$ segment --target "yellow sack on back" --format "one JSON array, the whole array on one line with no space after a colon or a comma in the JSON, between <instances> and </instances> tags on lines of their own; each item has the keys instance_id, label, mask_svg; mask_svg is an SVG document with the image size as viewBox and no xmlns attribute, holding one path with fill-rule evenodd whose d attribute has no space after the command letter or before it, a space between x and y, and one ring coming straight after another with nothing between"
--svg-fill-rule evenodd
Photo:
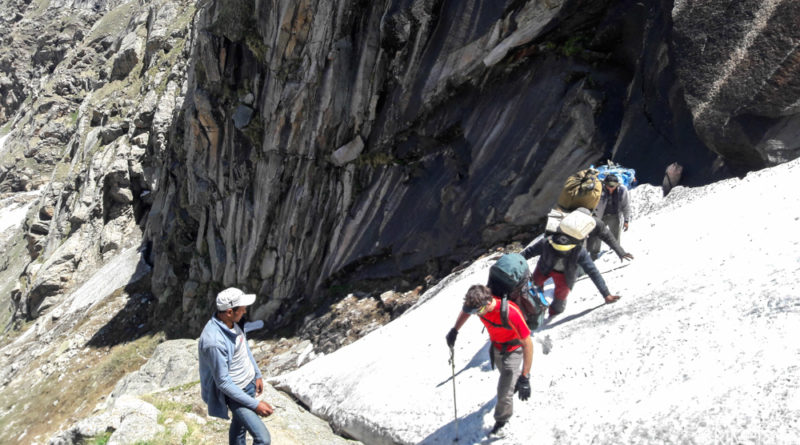
<instances>
[{"instance_id":1,"label":"yellow sack on back","mask_svg":"<svg viewBox=\"0 0 800 445\"><path fill-rule=\"evenodd\" d=\"M594 210L599 202L602 192L602 182L597 178L598 173L595 169L587 169L578 172L568 177L557 202L558 206L565 211L571 211L581 207Z\"/></svg>"}]
</instances>

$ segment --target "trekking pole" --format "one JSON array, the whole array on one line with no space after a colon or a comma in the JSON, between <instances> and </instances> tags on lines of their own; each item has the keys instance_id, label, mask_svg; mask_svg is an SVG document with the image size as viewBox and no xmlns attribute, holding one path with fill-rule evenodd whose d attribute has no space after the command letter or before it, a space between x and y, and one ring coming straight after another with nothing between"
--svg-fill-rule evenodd
<instances>
[{"instance_id":1,"label":"trekking pole","mask_svg":"<svg viewBox=\"0 0 800 445\"><path fill-rule=\"evenodd\" d=\"M459 438L458 437L458 418L457 413L456 390L455 372L454 355L454 349L451 345L450 350L450 357L449 361L451 365L452 372L453 390L454 408L455 430L456 431L455 438L455 442L458 442Z\"/></svg>"}]
</instances>

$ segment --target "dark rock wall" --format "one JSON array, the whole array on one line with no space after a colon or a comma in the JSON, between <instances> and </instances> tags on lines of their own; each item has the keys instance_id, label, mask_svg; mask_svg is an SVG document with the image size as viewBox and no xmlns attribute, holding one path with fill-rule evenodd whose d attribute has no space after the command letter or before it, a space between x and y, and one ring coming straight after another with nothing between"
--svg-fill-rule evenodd
<instances>
[{"instance_id":1,"label":"dark rock wall","mask_svg":"<svg viewBox=\"0 0 800 445\"><path fill-rule=\"evenodd\" d=\"M698 135L709 148L723 156L738 173L795 159L800 154L800 140L797 136L800 108L800 3L795 1L767 0L717 0L701 2L678 0L673 8L675 63Z\"/></svg>"},{"instance_id":2,"label":"dark rock wall","mask_svg":"<svg viewBox=\"0 0 800 445\"><path fill-rule=\"evenodd\" d=\"M669 39L672 34L671 0L656 2L621 2L611 9L597 30L590 44L594 48L611 53L610 62L620 65L622 72L631 80L622 88L608 93L621 99L616 105L621 118L613 151L613 158L624 165L635 166L640 180L658 184L666 166L673 162L678 162L685 167L682 182L686 185L701 185L727 171L713 171L712 166L715 156L698 137L693 127L692 117L686 105L681 84L675 73L673 48ZM615 121L607 123L612 129Z\"/></svg>"},{"instance_id":3,"label":"dark rock wall","mask_svg":"<svg viewBox=\"0 0 800 445\"><path fill-rule=\"evenodd\" d=\"M139 229L144 227L145 249L153 266L152 288L166 316L178 311L186 329L195 332L207 316L217 291L232 284L260 294L252 317L269 319L275 329L326 302L328 297L358 290L411 289L500 244L530 241L568 174L609 158L637 169L639 181L660 184L666 166L676 161L683 165L683 184L696 185L792 159L798 155L798 2L786 0L751 1L427 0L283 0L135 1L109 0L0 1L0 133L11 131L0 156L0 194L42 188L40 203L25 223L29 258L16 295L17 312L33 318L123 245L137 244Z\"/></svg>"},{"instance_id":4,"label":"dark rock wall","mask_svg":"<svg viewBox=\"0 0 800 445\"><path fill-rule=\"evenodd\" d=\"M385 285L398 277L419 283L425 275L441 276L466 259L513 238L530 239L568 174L611 155L640 167L642 181L660 182L665 165L677 159L710 176L712 157L694 134L674 78L669 55L670 8L668 3L646 6L636 2L552 1L543 2L494 1L274 2L212 2L199 12L184 136L172 155L148 226L156 272L154 290L164 303L174 302L196 326L208 315L216 291L232 284L260 294L253 317L271 319L276 327L333 291L355 289L377 280Z\"/></svg>"}]
</instances>

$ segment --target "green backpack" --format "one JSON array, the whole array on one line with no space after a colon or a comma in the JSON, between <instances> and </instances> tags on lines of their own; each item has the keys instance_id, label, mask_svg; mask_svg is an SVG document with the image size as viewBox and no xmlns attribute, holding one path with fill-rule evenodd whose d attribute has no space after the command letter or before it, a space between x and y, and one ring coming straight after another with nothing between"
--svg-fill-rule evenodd
<instances>
[{"instance_id":1,"label":"green backpack","mask_svg":"<svg viewBox=\"0 0 800 445\"><path fill-rule=\"evenodd\" d=\"M511 252L500 257L490 269L489 274L488 286L496 296L501 297L501 325L489 322L498 327L510 329L511 327L508 321L508 301L513 301L520 309L529 328L533 331L539 328L543 323L548 305L541 289L532 282L531 275L527 262L521 254Z\"/></svg>"}]
</instances>

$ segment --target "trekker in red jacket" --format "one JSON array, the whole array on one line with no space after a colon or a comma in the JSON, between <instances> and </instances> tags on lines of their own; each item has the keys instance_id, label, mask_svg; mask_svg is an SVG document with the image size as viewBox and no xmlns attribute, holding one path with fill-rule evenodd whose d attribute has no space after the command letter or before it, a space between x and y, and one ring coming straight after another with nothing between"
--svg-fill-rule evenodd
<instances>
[{"instance_id":1,"label":"trekker in red jacket","mask_svg":"<svg viewBox=\"0 0 800 445\"><path fill-rule=\"evenodd\" d=\"M530 397L531 390L529 380L533 354L533 343L530 336L531 332L524 320L521 310L512 302L508 301L507 325L504 325L501 310L501 300L493 295L490 289L483 285L472 285L465 296L463 307L454 326L446 336L448 346L453 347L459 330L472 314L478 315L488 332L492 343L490 350L492 364L497 366L500 373L497 391L497 402L494 414L495 424L489 435L498 438L504 436L503 429L513 413L513 394L519 391L519 399L525 401ZM520 374L520 364L522 369Z\"/></svg>"}]
</instances>

